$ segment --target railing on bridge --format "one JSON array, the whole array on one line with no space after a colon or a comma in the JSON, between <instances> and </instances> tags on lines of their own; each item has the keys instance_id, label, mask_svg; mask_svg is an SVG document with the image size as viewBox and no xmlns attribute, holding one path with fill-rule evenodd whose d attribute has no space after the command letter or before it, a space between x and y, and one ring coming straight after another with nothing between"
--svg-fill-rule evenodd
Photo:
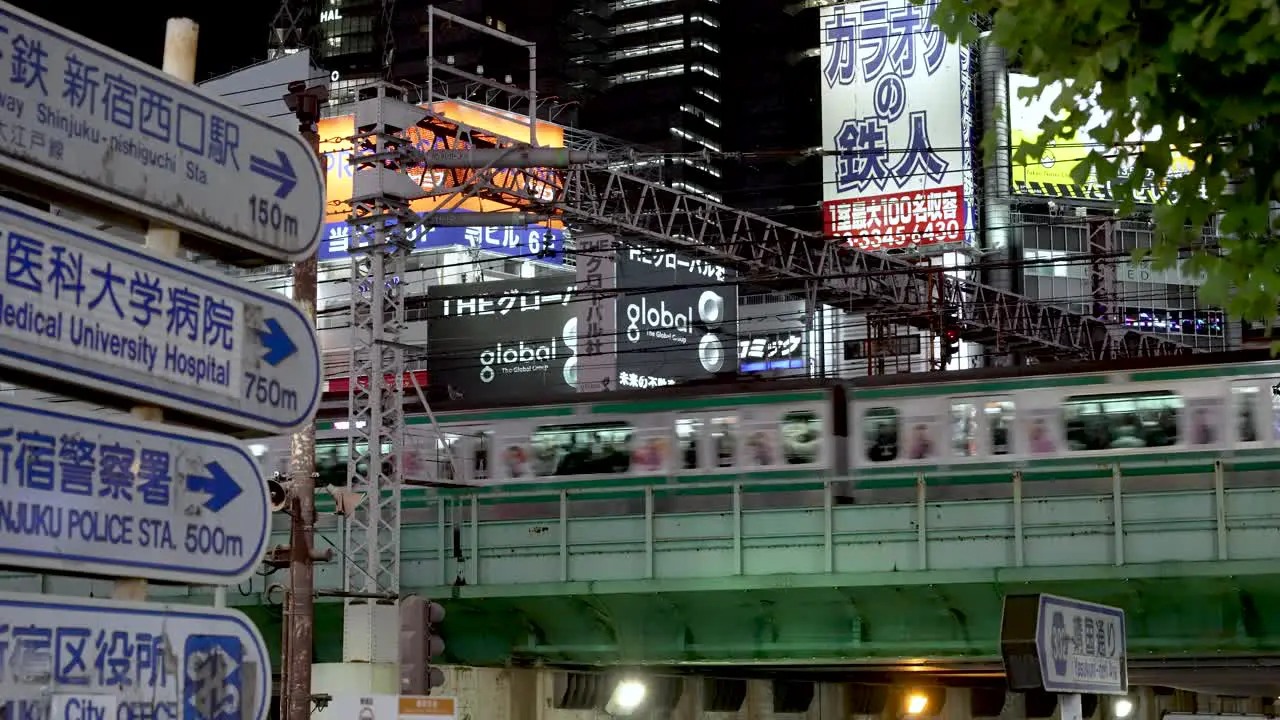
<instances>
[{"instance_id":1,"label":"railing on bridge","mask_svg":"<svg viewBox=\"0 0 1280 720\"><path fill-rule=\"evenodd\" d=\"M846 480L787 483L706 482L633 488L597 487L406 499L404 578L412 586L448 585L463 575L468 586L607 581L721 579L776 575L811 576L815 583L830 574L864 574L868 583L876 574L924 571L982 571L1091 566L1095 568L1271 558L1280 528L1280 488L1271 486L1228 486L1222 462L1217 462L1204 481L1167 491L1138 477L1126 478L1119 468L1099 468L1109 489L1058 493L1015 472L1005 484L987 484L988 497L959 498L943 480L917 477L914 488L903 488L910 497L862 504L856 487L850 500Z\"/></svg>"}]
</instances>

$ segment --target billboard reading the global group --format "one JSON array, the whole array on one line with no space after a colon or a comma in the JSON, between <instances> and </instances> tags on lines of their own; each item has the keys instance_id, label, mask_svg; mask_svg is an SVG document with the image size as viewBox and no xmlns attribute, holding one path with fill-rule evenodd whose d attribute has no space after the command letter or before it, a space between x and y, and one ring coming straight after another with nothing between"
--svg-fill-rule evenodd
<instances>
[{"instance_id":1,"label":"billboard reading the global group","mask_svg":"<svg viewBox=\"0 0 1280 720\"><path fill-rule=\"evenodd\" d=\"M1095 106L1090 108L1089 120L1070 136L1056 141L1040 156L1028 158L1025 163L1012 163L1013 192L1018 194L1083 200L1112 201L1116 199L1109 184L1099 184L1093 176L1080 184L1071 175L1083 159L1093 150L1105 152L1113 149L1100 142L1094 133L1106 122L1106 115ZM1034 143L1041 137L1041 125L1053 115L1052 106L1061 93L1062 87L1058 82L1049 86L1036 98L1022 98L1023 92L1038 87L1040 81L1025 74L1009 73L1009 107L1011 146L1015 150L1024 142ZM1194 166L1191 160L1174 152L1169 176L1174 177L1189 173ZM1153 203L1160 197L1160 190L1148 181L1136 194L1135 201L1148 204ZM1136 143L1158 139L1161 133L1157 130L1142 136L1134 136L1127 142ZM1128 146L1135 152L1138 148L1137 144Z\"/></svg>"},{"instance_id":2,"label":"billboard reading the global group","mask_svg":"<svg viewBox=\"0 0 1280 720\"><path fill-rule=\"evenodd\" d=\"M427 302L428 371L432 387L446 391L450 397L471 402L498 402L556 396L577 392L577 311L573 278L567 275L563 278L543 278L430 287Z\"/></svg>"},{"instance_id":3,"label":"billboard reading the global group","mask_svg":"<svg viewBox=\"0 0 1280 720\"><path fill-rule=\"evenodd\" d=\"M417 250L459 246L557 265L563 264L563 223L554 218L548 224L517 227L439 227L414 229L410 238ZM355 134L354 117L348 115L320 120L318 125L322 151L326 162L326 214L323 240L319 252L319 261L346 260L349 256L347 219L352 192L351 137ZM435 102L432 109L452 123L471 128L473 134L489 141L528 141L530 120L525 116L459 101ZM468 197L458 205L446 195L415 200L410 207L421 213L445 207L461 212L500 212L521 210L520 203ZM458 186L466 182L471 170L437 169L428 174L420 167L409 173L426 190ZM471 145L424 128L411 128L405 132L420 149L467 149ZM527 173L534 177L530 191L546 200L554 200L563 178L556 169L509 171ZM564 148L564 129L560 126L540 121L537 125L538 145Z\"/></svg>"},{"instance_id":4,"label":"billboard reading the global group","mask_svg":"<svg viewBox=\"0 0 1280 720\"><path fill-rule=\"evenodd\" d=\"M918 5L907 0L868 0L825 7L820 10L821 96L823 147L824 227L826 235L861 250L879 251L952 246L973 243L975 225L973 161L973 105L969 47L948 43L931 17L937 1Z\"/></svg>"}]
</instances>

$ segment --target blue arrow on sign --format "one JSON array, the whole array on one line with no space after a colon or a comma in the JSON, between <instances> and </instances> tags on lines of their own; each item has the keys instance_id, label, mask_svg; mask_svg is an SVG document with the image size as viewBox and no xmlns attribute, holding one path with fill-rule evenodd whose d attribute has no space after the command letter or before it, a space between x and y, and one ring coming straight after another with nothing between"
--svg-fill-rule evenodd
<instances>
[{"instance_id":1,"label":"blue arrow on sign","mask_svg":"<svg viewBox=\"0 0 1280 720\"><path fill-rule=\"evenodd\" d=\"M209 496L202 505L212 512L218 512L232 502L242 493L242 489L232 476L217 462L211 462L204 465L208 475L188 475L186 479L187 490L191 492L205 493Z\"/></svg>"},{"instance_id":2,"label":"blue arrow on sign","mask_svg":"<svg viewBox=\"0 0 1280 720\"><path fill-rule=\"evenodd\" d=\"M279 183L274 197L285 200L297 184L298 179L293 167L286 153L282 150L276 149L278 163L272 164L267 160L256 155L251 155L250 171Z\"/></svg>"},{"instance_id":3,"label":"blue arrow on sign","mask_svg":"<svg viewBox=\"0 0 1280 720\"><path fill-rule=\"evenodd\" d=\"M258 331L259 336L267 352L263 357L264 361L273 367L277 366L282 362L297 352L297 347L277 320L269 318L265 321L266 329Z\"/></svg>"}]
</instances>

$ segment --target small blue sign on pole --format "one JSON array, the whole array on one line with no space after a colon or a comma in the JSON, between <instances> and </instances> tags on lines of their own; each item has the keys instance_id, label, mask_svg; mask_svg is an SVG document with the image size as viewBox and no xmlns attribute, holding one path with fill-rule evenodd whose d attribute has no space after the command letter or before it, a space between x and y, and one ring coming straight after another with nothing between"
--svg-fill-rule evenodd
<instances>
[{"instance_id":1,"label":"small blue sign on pole","mask_svg":"<svg viewBox=\"0 0 1280 720\"><path fill-rule=\"evenodd\" d=\"M312 323L288 298L265 287L232 279L187 262L158 258L126 240L79 227L63 219L0 198L0 366L70 385L116 398L120 404L153 404L223 428L263 435L291 434L314 419L322 381L319 349Z\"/></svg>"},{"instance_id":2,"label":"small blue sign on pole","mask_svg":"<svg viewBox=\"0 0 1280 720\"><path fill-rule=\"evenodd\" d=\"M322 175L314 152L300 136L248 114L156 69L8 5L0 2L0 49L7 71L0 86L0 167L24 176L122 210L142 215L238 249L240 257L296 261L314 254L320 239L324 207Z\"/></svg>"},{"instance_id":3,"label":"small blue sign on pole","mask_svg":"<svg viewBox=\"0 0 1280 720\"><path fill-rule=\"evenodd\" d=\"M130 603L85 598L64 598L0 593L0 689L0 718L81 718L85 720L114 720L118 718L168 718L176 720L266 720L271 696L271 663L263 640L257 629L236 611L191 606Z\"/></svg>"},{"instance_id":4,"label":"small blue sign on pole","mask_svg":"<svg viewBox=\"0 0 1280 720\"><path fill-rule=\"evenodd\" d=\"M1001 631L1002 654L1010 687L1015 690L1040 689L1049 693L1123 695L1128 693L1126 628L1124 611L1114 607L1046 594L1006 596Z\"/></svg>"},{"instance_id":5,"label":"small blue sign on pole","mask_svg":"<svg viewBox=\"0 0 1280 720\"><path fill-rule=\"evenodd\" d=\"M253 575L265 551L270 531L268 491L258 463L238 444L228 438L169 425L146 424L129 418L85 417L27 404L0 400L0 565L38 570L216 585L238 583Z\"/></svg>"}]
</instances>

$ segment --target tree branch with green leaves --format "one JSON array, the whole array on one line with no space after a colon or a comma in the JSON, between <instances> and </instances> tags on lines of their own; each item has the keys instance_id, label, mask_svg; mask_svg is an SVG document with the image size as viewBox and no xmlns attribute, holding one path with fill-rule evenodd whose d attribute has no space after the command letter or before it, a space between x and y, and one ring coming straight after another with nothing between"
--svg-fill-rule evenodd
<instances>
[{"instance_id":1,"label":"tree branch with green leaves","mask_svg":"<svg viewBox=\"0 0 1280 720\"><path fill-rule=\"evenodd\" d=\"M1273 0L1072 0L940 0L934 18L950 41L977 42L979 32L970 19L976 15L992 18L989 40L1006 51L1023 72L1041 81L1030 97L1037 97L1056 82L1062 88L1037 140L1012 149L1014 164L1037 160L1050 144L1070 137L1093 117L1105 117L1101 126L1087 128L1099 143L1073 171L1073 181L1109 184L1124 216L1135 210L1135 194L1148 182L1163 190L1155 208L1156 240L1148 254L1157 270L1173 267L1188 247L1196 248L1183 266L1189 273L1204 273L1203 301L1223 307L1231 316L1272 321L1280 301L1280 240L1273 204L1280 199L1280 5ZM1216 215L1219 223L1218 247L1204 247L1200 234ZM1186 174L1171 172L1177 154L1189 161ZM1136 142L1160 130L1160 142ZM1082 100L1087 98L1101 113L1092 112Z\"/></svg>"}]
</instances>

